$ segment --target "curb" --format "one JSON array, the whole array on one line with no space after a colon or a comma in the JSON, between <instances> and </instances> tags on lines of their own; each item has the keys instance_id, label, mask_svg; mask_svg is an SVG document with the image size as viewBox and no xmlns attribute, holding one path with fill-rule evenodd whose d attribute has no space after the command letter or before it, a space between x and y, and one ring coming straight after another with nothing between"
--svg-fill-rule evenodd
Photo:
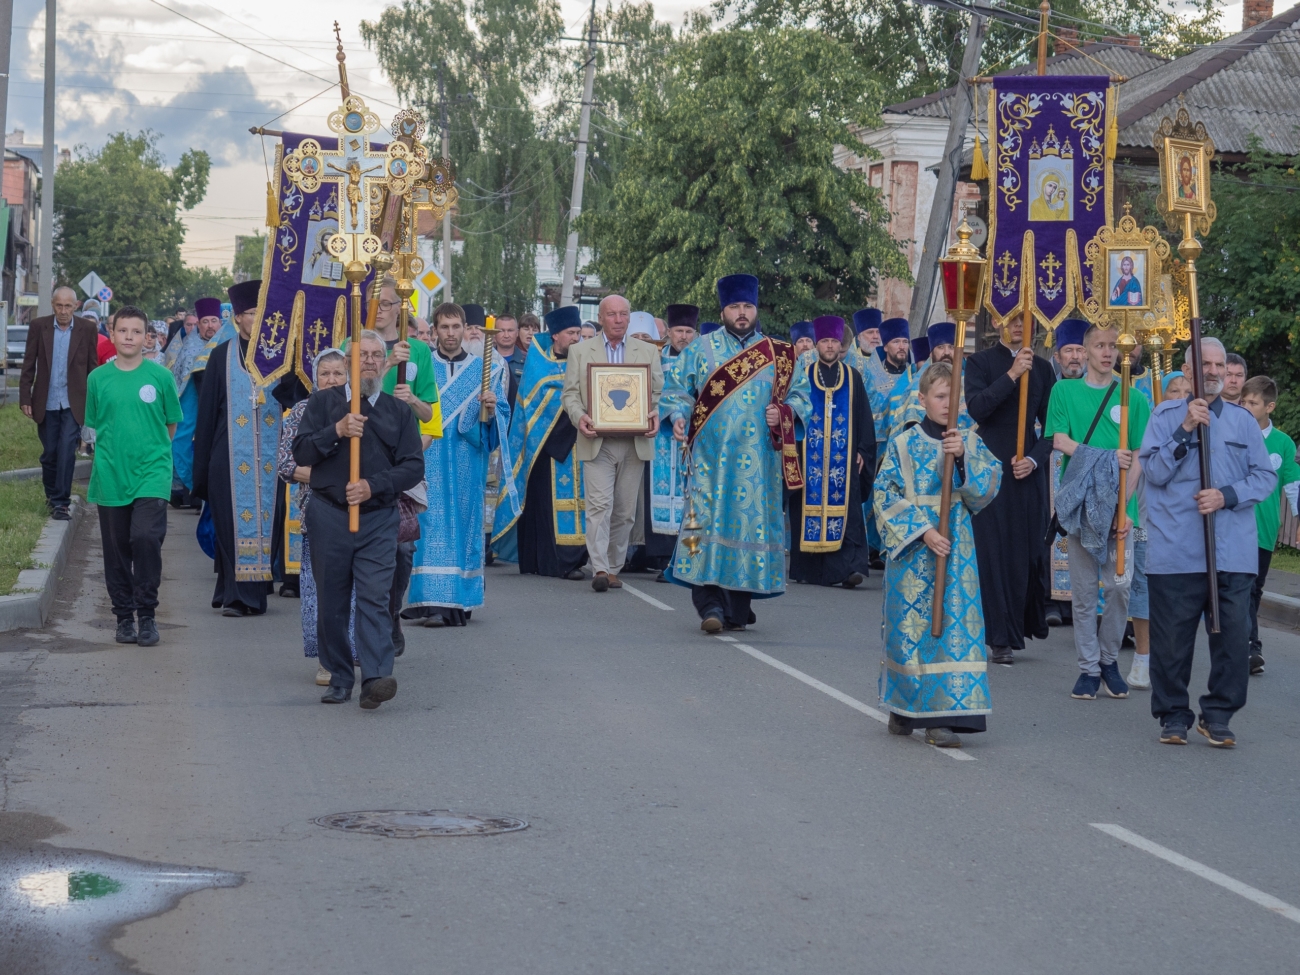
<instances>
[{"instance_id":1,"label":"curb","mask_svg":"<svg viewBox=\"0 0 1300 975\"><path fill-rule=\"evenodd\" d=\"M32 553L32 560L37 567L20 572L12 594L0 596L0 632L23 628L39 628L44 625L55 597L60 579L66 565L76 531L87 509L80 498L74 497L69 521L48 520Z\"/></svg>"},{"instance_id":2,"label":"curb","mask_svg":"<svg viewBox=\"0 0 1300 975\"><path fill-rule=\"evenodd\" d=\"M1261 619L1291 627L1300 628L1300 599L1266 591L1262 595L1258 614Z\"/></svg>"},{"instance_id":3,"label":"curb","mask_svg":"<svg viewBox=\"0 0 1300 975\"><path fill-rule=\"evenodd\" d=\"M42 467L20 469L0 472L0 481L36 479L42 477ZM92 461L89 459L76 461L74 469L74 481L88 480L91 473Z\"/></svg>"}]
</instances>

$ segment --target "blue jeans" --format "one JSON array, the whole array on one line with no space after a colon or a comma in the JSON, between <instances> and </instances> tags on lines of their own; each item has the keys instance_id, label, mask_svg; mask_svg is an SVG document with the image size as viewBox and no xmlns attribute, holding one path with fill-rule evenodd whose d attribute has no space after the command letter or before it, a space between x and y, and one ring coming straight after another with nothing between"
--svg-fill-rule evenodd
<instances>
[{"instance_id":1,"label":"blue jeans","mask_svg":"<svg viewBox=\"0 0 1300 975\"><path fill-rule=\"evenodd\" d=\"M47 503L51 508L68 507L71 502L71 493L81 426L74 417L71 409L47 410L44 418L38 425L38 435L44 448L40 460Z\"/></svg>"}]
</instances>

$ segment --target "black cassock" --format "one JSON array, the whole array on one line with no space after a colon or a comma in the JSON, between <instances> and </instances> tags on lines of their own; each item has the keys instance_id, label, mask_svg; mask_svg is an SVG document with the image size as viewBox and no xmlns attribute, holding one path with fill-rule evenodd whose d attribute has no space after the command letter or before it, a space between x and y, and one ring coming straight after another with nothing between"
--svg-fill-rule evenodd
<instances>
[{"instance_id":1,"label":"black cassock","mask_svg":"<svg viewBox=\"0 0 1300 975\"><path fill-rule=\"evenodd\" d=\"M229 452L227 409L227 342L215 347L210 356L201 390L194 438L193 495L206 501L211 513L216 543L216 556L214 563L217 580L212 602L213 608L240 607L255 614L265 613L271 583L267 581L238 582L235 576L236 550ZM240 356L246 354L248 341L240 338Z\"/></svg>"},{"instance_id":2,"label":"black cassock","mask_svg":"<svg viewBox=\"0 0 1300 975\"><path fill-rule=\"evenodd\" d=\"M1048 361L1036 355L1031 369L1025 431L1025 454L1038 465L1028 477L1018 481L1012 474L1012 461L1015 455L1019 404L1019 383L1008 376L1014 353L1000 343L965 360L965 397L968 412L979 426L979 434L994 455L1004 464L1001 485L995 500L973 517L973 523L987 646L1023 649L1026 636L1042 639L1047 636L1043 566L1049 555L1045 538L1049 523L1048 478L1051 440L1038 437L1034 425L1045 426L1049 396L1056 377Z\"/></svg>"},{"instance_id":3,"label":"black cassock","mask_svg":"<svg viewBox=\"0 0 1300 975\"><path fill-rule=\"evenodd\" d=\"M800 546L803 506L803 491L793 491L788 496L791 536L789 578L797 582L830 586L843 583L853 572L868 576L870 562L862 504L863 498L869 496L874 480L877 447L872 414L863 382L858 371L842 363L827 366L818 360L810 365L810 384L813 380L812 370L817 369L822 387L833 388L839 384L838 368L847 371L850 384L852 436L847 521L840 549L830 552L802 552ZM856 457L864 458L861 473L857 472Z\"/></svg>"},{"instance_id":4,"label":"black cassock","mask_svg":"<svg viewBox=\"0 0 1300 975\"><path fill-rule=\"evenodd\" d=\"M586 563L588 556L586 546L559 546L555 540L552 498L552 459L562 461L568 457L576 442L577 432L565 412L561 408L553 428L538 453L528 479L523 511L518 522L519 573L563 577Z\"/></svg>"}]
</instances>

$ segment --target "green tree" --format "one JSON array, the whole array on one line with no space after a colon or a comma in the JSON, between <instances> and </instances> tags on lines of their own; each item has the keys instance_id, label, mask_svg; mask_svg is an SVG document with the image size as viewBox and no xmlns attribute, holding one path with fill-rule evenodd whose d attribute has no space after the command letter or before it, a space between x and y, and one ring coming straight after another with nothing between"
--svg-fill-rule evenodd
<instances>
[{"instance_id":1,"label":"green tree","mask_svg":"<svg viewBox=\"0 0 1300 975\"><path fill-rule=\"evenodd\" d=\"M460 195L456 226L466 242L462 258L453 263L453 291L462 300L477 301L498 311L533 307L536 293L535 257L538 240L553 236L556 214L561 211L560 182L568 150L542 135L540 109L557 78L560 37L564 27L556 0L447 0L403 0L400 6L387 7L377 20L362 22L361 33L403 101L422 105L431 127L429 146L438 156L438 65L443 65L450 115L450 151Z\"/></svg>"},{"instance_id":2,"label":"green tree","mask_svg":"<svg viewBox=\"0 0 1300 975\"><path fill-rule=\"evenodd\" d=\"M265 234L237 235L234 259L232 265L234 280L241 281L260 279L262 275L266 242L267 238Z\"/></svg>"},{"instance_id":3,"label":"green tree","mask_svg":"<svg viewBox=\"0 0 1300 975\"><path fill-rule=\"evenodd\" d=\"M227 300L226 289L236 280L227 268L185 267L175 286L159 296L153 304L144 307L157 317L165 317L180 309L192 310L197 299L204 297L215 297L223 302Z\"/></svg>"},{"instance_id":4,"label":"green tree","mask_svg":"<svg viewBox=\"0 0 1300 975\"><path fill-rule=\"evenodd\" d=\"M178 211L191 209L204 199L211 161L203 150L189 150L170 171L157 148L157 134L146 130L134 135L124 132L111 135L103 147L95 151L79 145L75 159L59 168L55 184L56 235L53 248L58 281L74 283L95 270L114 291L114 302L149 308L182 285L186 271L180 255L185 232Z\"/></svg>"},{"instance_id":5,"label":"green tree","mask_svg":"<svg viewBox=\"0 0 1300 975\"><path fill-rule=\"evenodd\" d=\"M772 325L854 310L865 304L878 275L909 276L899 248L886 229L888 215L878 192L859 174L834 166L835 146L854 142L850 126L878 124L878 89L845 45L812 29L731 29L689 37L663 67L664 87L642 87L637 113L636 138L614 183L612 208L583 215L583 227L597 250L593 267L604 284L624 292L636 307L657 308L682 300L715 309L714 279L727 273L748 272L760 277L763 306Z\"/></svg>"},{"instance_id":6,"label":"green tree","mask_svg":"<svg viewBox=\"0 0 1300 975\"><path fill-rule=\"evenodd\" d=\"M1235 172L1214 174L1213 191L1219 215L1204 243L1204 255L1197 263L1202 314L1210 331L1220 336L1227 347L1246 357L1253 373L1267 374L1277 381L1281 394L1274 421L1293 434L1300 426L1300 265L1300 158L1289 159L1256 148L1246 165Z\"/></svg>"}]
</instances>

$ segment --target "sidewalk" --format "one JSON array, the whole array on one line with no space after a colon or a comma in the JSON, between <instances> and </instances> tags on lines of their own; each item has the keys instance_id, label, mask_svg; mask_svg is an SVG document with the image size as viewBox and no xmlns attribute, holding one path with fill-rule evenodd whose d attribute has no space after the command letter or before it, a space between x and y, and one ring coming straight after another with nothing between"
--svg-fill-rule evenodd
<instances>
[{"instance_id":1,"label":"sidewalk","mask_svg":"<svg viewBox=\"0 0 1300 975\"><path fill-rule=\"evenodd\" d=\"M1300 575L1278 569L1271 569L1267 577L1267 586L1260 604L1259 615L1262 621L1300 630Z\"/></svg>"}]
</instances>

